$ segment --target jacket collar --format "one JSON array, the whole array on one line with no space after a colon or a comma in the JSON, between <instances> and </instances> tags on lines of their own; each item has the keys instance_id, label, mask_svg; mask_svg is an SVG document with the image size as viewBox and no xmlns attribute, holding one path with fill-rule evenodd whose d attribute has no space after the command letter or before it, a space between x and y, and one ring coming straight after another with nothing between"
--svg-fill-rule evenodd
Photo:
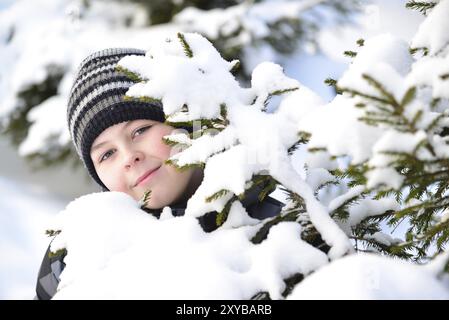
<instances>
[{"instance_id":1,"label":"jacket collar","mask_svg":"<svg viewBox=\"0 0 449 320\"><path fill-rule=\"evenodd\" d=\"M258 196L262 190L262 186L257 185L246 191L244 199L240 202L242 202L243 207L247 208L258 201ZM187 204L187 201L185 202L170 206L173 216L180 216L184 215ZM158 218L159 218L162 212L162 209L157 209L141 208L146 212L151 214Z\"/></svg>"}]
</instances>

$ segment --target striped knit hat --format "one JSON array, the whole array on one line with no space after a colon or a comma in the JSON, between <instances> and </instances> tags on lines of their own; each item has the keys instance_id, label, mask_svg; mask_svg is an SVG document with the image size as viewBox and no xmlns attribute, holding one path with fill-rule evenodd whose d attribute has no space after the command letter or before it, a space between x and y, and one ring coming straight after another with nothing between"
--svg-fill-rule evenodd
<instances>
[{"instance_id":1,"label":"striped knit hat","mask_svg":"<svg viewBox=\"0 0 449 320\"><path fill-rule=\"evenodd\" d=\"M68 127L77 152L91 176L104 190L108 190L98 176L90 156L90 150L93 142L103 131L109 127L122 122L140 119L149 119L161 122L165 122L165 116L161 104L136 101L132 100L123 100L129 87L136 83L116 68L119 60L128 55L145 55L144 51L136 49L113 48L100 51L89 55L80 65L70 94L67 112Z\"/></svg>"}]
</instances>

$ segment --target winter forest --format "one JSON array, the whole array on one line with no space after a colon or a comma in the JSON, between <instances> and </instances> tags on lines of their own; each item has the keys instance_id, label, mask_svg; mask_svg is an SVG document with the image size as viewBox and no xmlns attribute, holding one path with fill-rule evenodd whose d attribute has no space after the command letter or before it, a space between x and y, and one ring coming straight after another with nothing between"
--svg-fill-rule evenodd
<instances>
[{"instance_id":1,"label":"winter forest","mask_svg":"<svg viewBox=\"0 0 449 320\"><path fill-rule=\"evenodd\" d=\"M271 299L275 300L330 299L449 299L449 104L449 0L402 1L322 0L113 0L0 0L0 149L7 144L24 164L21 180L13 175L14 161L4 159L0 173L0 299L33 299L39 266L48 244L54 255L65 253L65 266L54 299ZM178 169L203 168L205 177L187 203L184 216L176 216L167 205L158 219L142 210L149 192L139 202L122 192L103 192L87 182L88 176L72 144L66 117L68 98L78 66L87 55L98 50L115 47L144 49L146 55L124 57L116 67L137 82L125 93L128 100L162 102L167 124L180 128L194 126L191 133L180 130L164 137L164 142L177 151L165 163ZM256 189L258 202L271 197L284 203L279 215L261 220L251 217L241 203ZM218 229L205 233L198 222L198 218L215 211ZM42 181L30 183L25 172L44 172Z\"/></svg>"}]
</instances>

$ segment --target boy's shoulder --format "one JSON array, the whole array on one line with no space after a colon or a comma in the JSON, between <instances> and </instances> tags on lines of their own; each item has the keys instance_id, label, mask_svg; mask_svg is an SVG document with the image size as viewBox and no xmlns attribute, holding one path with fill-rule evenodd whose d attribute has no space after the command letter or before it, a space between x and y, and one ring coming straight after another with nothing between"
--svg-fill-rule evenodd
<instances>
[{"instance_id":1,"label":"boy's shoulder","mask_svg":"<svg viewBox=\"0 0 449 320\"><path fill-rule=\"evenodd\" d=\"M50 244L47 250L42 261L38 276L36 287L36 299L41 300L48 300L52 298L55 294L60 280L60 276L65 266L64 261L65 253L56 255L51 255L50 248Z\"/></svg>"}]
</instances>

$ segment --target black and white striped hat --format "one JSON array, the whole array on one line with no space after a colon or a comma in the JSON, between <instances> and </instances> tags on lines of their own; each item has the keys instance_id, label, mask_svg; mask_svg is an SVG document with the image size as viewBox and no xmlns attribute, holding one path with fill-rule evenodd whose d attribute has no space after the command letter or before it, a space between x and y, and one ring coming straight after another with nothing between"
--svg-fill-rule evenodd
<instances>
[{"instance_id":1,"label":"black and white striped hat","mask_svg":"<svg viewBox=\"0 0 449 320\"><path fill-rule=\"evenodd\" d=\"M116 68L119 60L128 55L145 55L144 51L136 49L120 48L113 48L95 52L84 59L77 72L75 80L70 93L67 113L68 127L77 152L91 176L104 190L108 190L96 173L90 154L91 145L102 132L109 127L122 122L140 119L150 119L161 122L165 122L165 116L161 104L156 102L151 103L124 99L126 92L135 82Z\"/></svg>"}]
</instances>

